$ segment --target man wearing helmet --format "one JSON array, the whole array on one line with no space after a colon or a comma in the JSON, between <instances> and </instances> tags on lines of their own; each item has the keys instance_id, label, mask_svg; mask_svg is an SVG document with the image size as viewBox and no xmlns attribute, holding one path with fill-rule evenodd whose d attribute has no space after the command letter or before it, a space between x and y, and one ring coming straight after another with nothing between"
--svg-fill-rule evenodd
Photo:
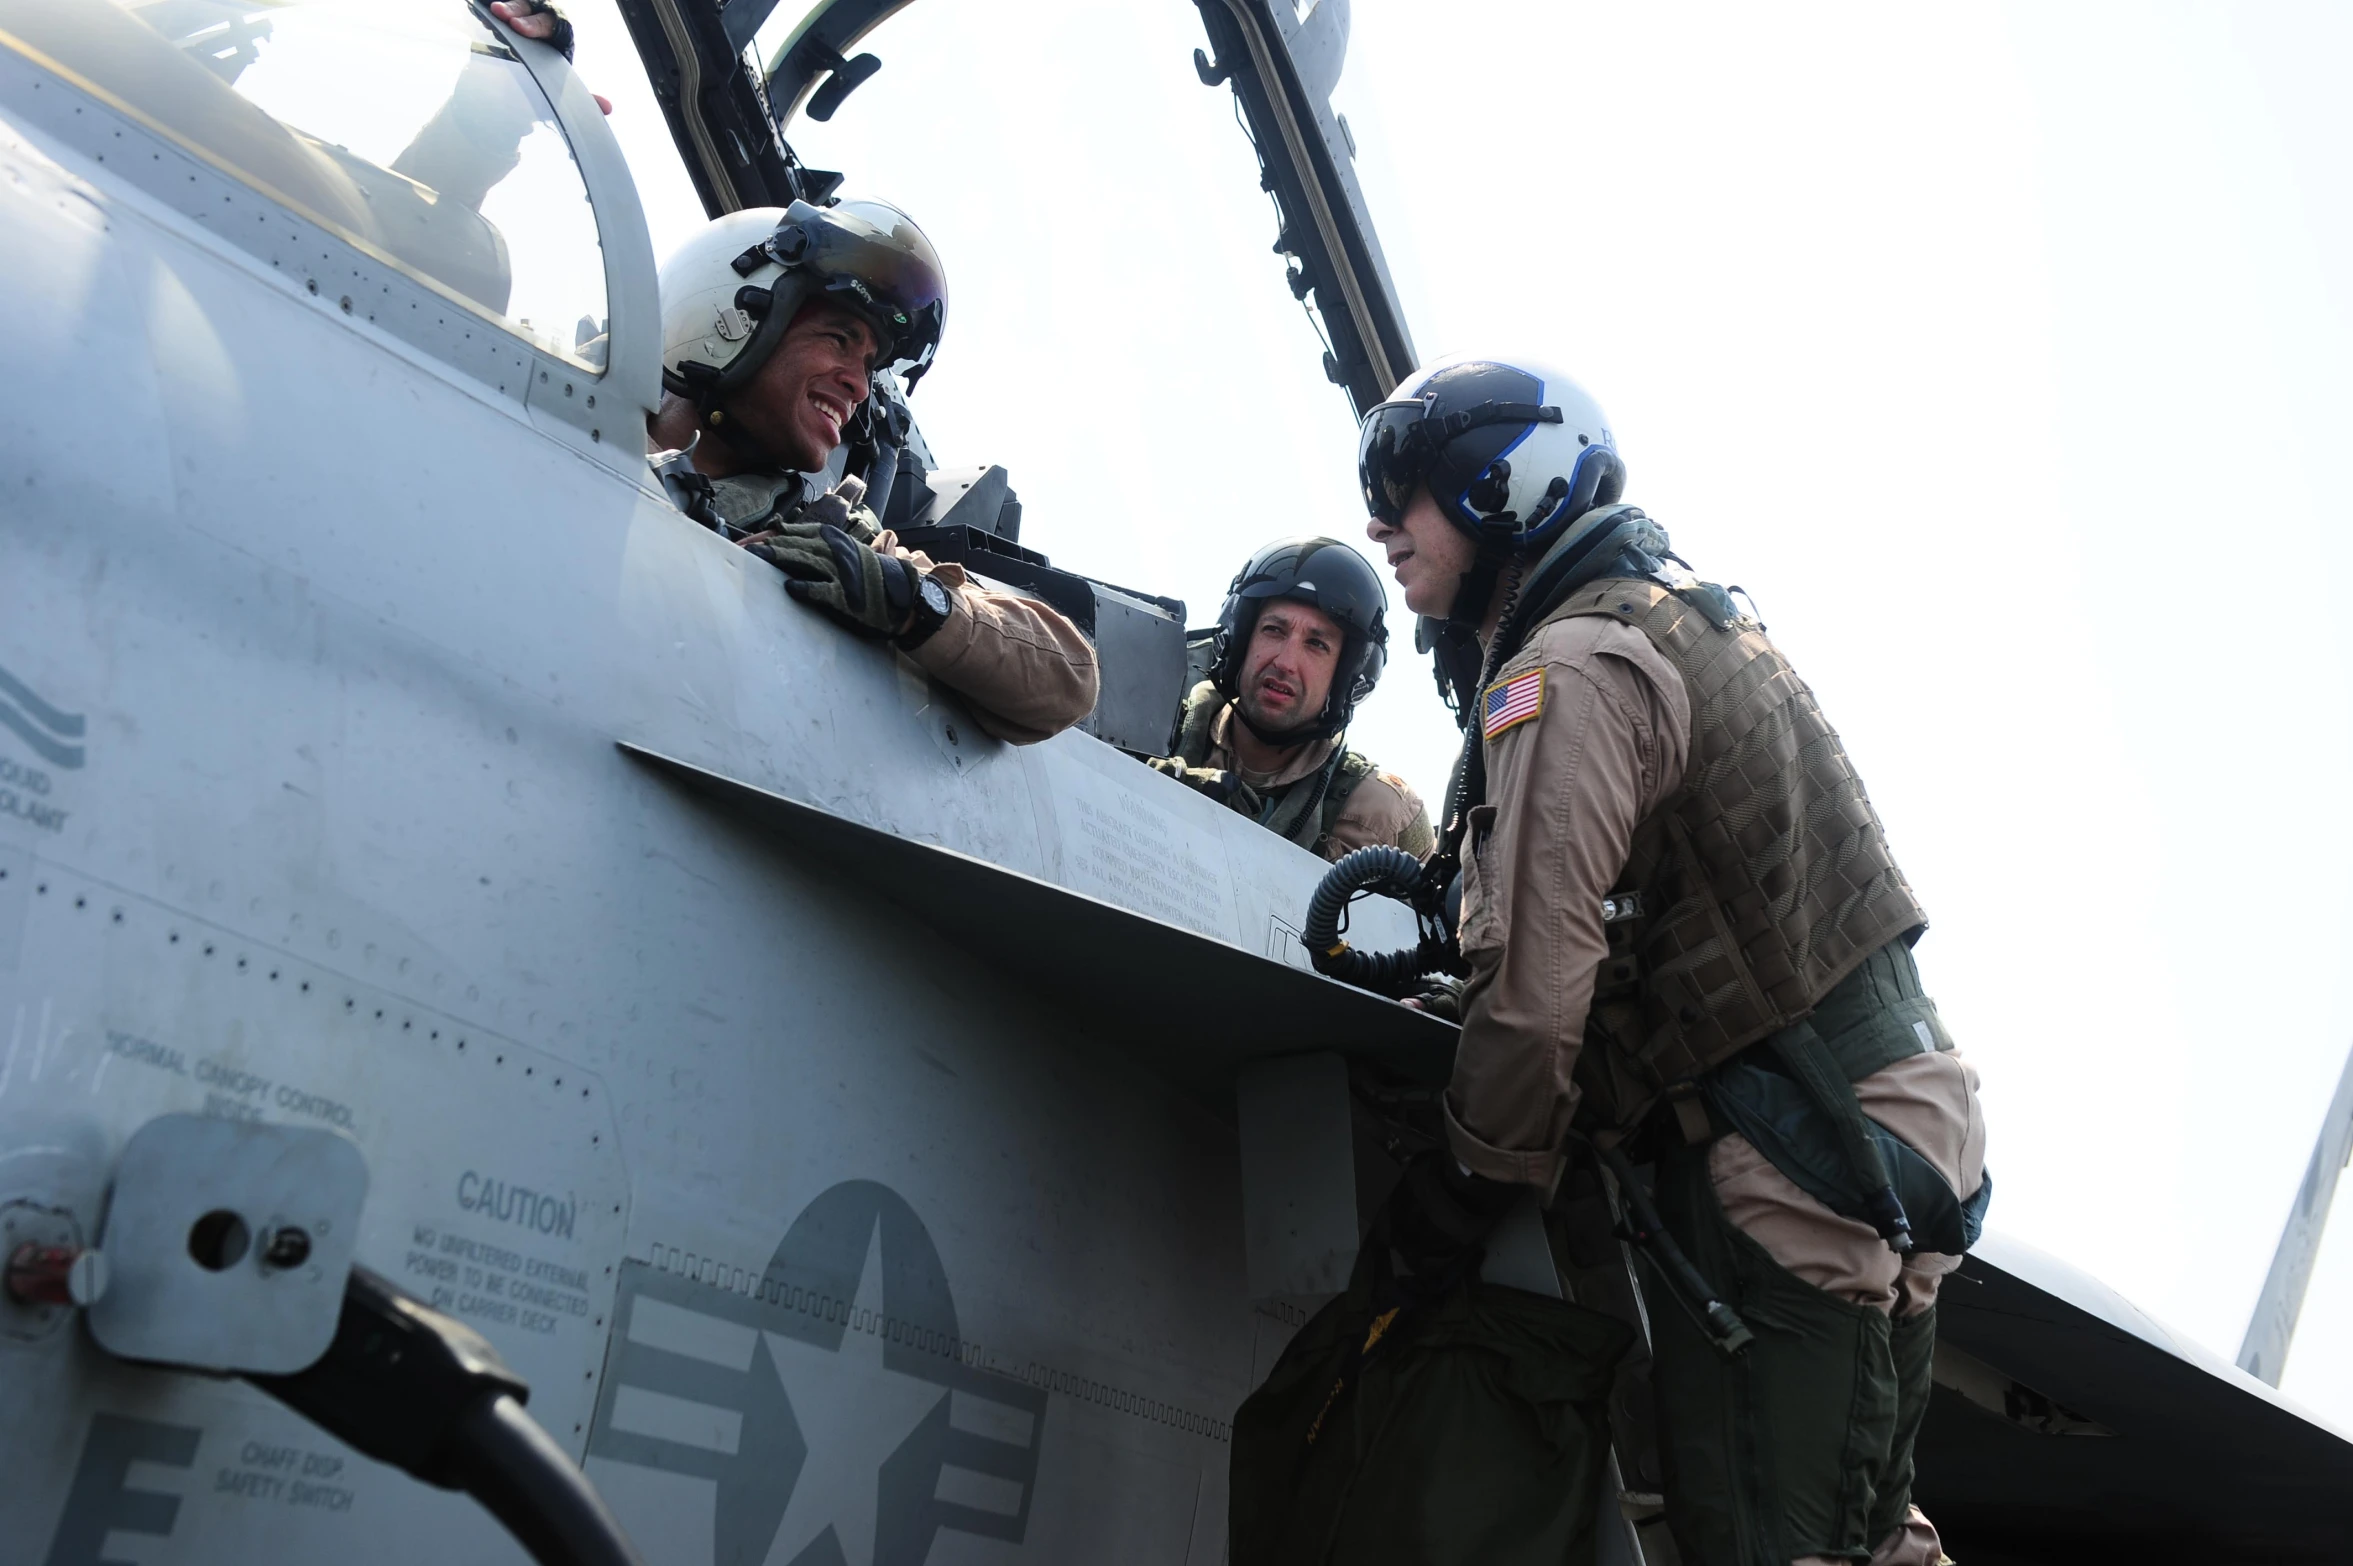
<instances>
[{"instance_id":1,"label":"man wearing helmet","mask_svg":"<svg viewBox=\"0 0 2353 1566\"><path fill-rule=\"evenodd\" d=\"M982 728L1012 744L1040 741L1084 718L1094 708L1098 679L1094 648L1071 621L1043 602L979 586L959 568L902 548L861 503L866 485L856 474L812 500L806 476L824 471L832 452L871 418L875 377L889 369L911 386L930 364L945 317L945 281L928 240L906 215L880 202L849 202L827 209L796 201L789 209L746 209L720 218L680 249L662 269L665 399L648 428L655 469L681 510L783 570L791 597L822 609L860 635L889 641L942 683L967 697Z\"/></svg>"},{"instance_id":2,"label":"man wearing helmet","mask_svg":"<svg viewBox=\"0 0 2353 1566\"><path fill-rule=\"evenodd\" d=\"M1464 359L1415 375L1364 420L1359 465L1371 522L1410 608L1475 641L1483 672L1463 691L1466 747L1431 868L1461 878L1462 1031L1443 1113L1449 1147L1409 1171L1390 1214L1408 1272L1446 1277L1523 1186L1548 1199L1565 1170L1572 1126L1608 1152L1654 1163L1656 1206L1706 1286L1744 1320L1754 1340L1658 1301L1650 1311L1669 1520L1685 1560L1722 1566L1851 1561L1930 1566L1942 1555L1934 1528L1910 1503L1913 1440L1927 1404L1938 1283L1975 1239L1989 1193L1975 1081L1922 988L1910 949L1926 923L1836 734L1756 619L1681 568L1661 528L1618 498L1624 474L1602 412L1572 381L1515 362Z\"/></svg>"},{"instance_id":3,"label":"man wearing helmet","mask_svg":"<svg viewBox=\"0 0 2353 1566\"><path fill-rule=\"evenodd\" d=\"M1423 803L1408 783L1344 746L1342 733L1357 704L1374 688L1386 657L1385 594L1376 574L1354 549L1332 538L1292 538L1260 548L1231 582L1215 632L1209 676L1191 691L1179 714L1175 754L1151 763L1301 846L1331 859L1370 844L1395 844L1420 858L1436 842Z\"/></svg>"}]
</instances>

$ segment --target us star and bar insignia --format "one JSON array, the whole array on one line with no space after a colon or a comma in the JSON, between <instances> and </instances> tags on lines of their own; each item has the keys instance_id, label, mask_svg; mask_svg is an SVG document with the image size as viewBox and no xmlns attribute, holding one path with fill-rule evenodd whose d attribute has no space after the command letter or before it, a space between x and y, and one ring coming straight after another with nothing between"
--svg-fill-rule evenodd
<instances>
[{"instance_id":1,"label":"us star and bar insignia","mask_svg":"<svg viewBox=\"0 0 2353 1566\"><path fill-rule=\"evenodd\" d=\"M1483 737L1490 740L1516 725L1540 716L1543 705L1545 668L1539 667L1488 688L1483 695Z\"/></svg>"}]
</instances>

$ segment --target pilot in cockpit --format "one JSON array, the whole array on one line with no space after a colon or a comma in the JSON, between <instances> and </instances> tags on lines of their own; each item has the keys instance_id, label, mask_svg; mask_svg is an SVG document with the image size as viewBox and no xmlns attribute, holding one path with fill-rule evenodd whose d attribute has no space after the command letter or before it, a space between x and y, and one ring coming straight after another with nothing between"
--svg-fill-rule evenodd
<instances>
[{"instance_id":1,"label":"pilot in cockpit","mask_svg":"<svg viewBox=\"0 0 2353 1566\"><path fill-rule=\"evenodd\" d=\"M1341 540L1318 537L1280 539L1257 550L1232 580L1213 634L1193 686L1177 716L1175 751L1148 763L1316 854L1335 861L1354 849L1384 843L1425 858L1437 844L1425 807L1412 786L1346 744L1349 719L1380 678L1386 655L1386 593L1369 563Z\"/></svg>"},{"instance_id":2,"label":"pilot in cockpit","mask_svg":"<svg viewBox=\"0 0 2353 1566\"><path fill-rule=\"evenodd\" d=\"M945 278L927 237L905 214L883 203L851 201L826 209L809 204L741 210L718 219L676 251L660 271L665 398L648 428L653 465L681 510L781 569L786 590L864 636L890 641L932 676L967 699L983 729L1012 744L1041 741L1087 717L1097 698L1095 649L1073 621L1042 602L972 582L959 566L901 548L862 501L864 484L854 475L812 499L805 475L820 474L871 396L876 373L895 369L910 380L929 365L945 318Z\"/></svg>"}]
</instances>

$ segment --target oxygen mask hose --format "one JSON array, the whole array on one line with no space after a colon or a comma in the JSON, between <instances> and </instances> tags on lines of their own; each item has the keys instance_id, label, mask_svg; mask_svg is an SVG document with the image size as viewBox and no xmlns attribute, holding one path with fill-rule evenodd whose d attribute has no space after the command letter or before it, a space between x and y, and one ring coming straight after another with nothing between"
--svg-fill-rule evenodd
<instances>
[{"instance_id":1,"label":"oxygen mask hose","mask_svg":"<svg viewBox=\"0 0 2353 1566\"><path fill-rule=\"evenodd\" d=\"M1424 974L1454 972L1461 962L1454 935L1441 910L1443 887L1434 885L1422 862L1395 846L1377 845L1354 850L1335 863L1325 874L1311 898L1301 936L1317 972L1351 985L1394 998L1415 990ZM1358 896L1368 893L1390 896L1414 908L1423 932L1415 947L1383 953L1366 953L1352 948L1340 934L1347 907Z\"/></svg>"}]
</instances>

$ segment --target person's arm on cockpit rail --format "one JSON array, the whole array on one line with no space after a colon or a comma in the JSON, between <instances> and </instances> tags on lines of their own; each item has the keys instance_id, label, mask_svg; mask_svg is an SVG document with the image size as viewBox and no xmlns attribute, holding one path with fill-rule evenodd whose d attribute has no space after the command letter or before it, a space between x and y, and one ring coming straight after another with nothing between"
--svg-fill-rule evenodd
<instances>
[{"instance_id":1,"label":"person's arm on cockpit rail","mask_svg":"<svg viewBox=\"0 0 2353 1566\"><path fill-rule=\"evenodd\" d=\"M1073 622L1047 604L973 582L956 563L933 563L925 555L900 548L891 532L880 533L872 547L902 560L945 588L950 608L944 620L907 654L931 675L968 699L981 726L996 738L1015 744L1035 743L1076 724L1093 712L1100 680L1095 649Z\"/></svg>"},{"instance_id":2,"label":"person's arm on cockpit rail","mask_svg":"<svg viewBox=\"0 0 2353 1566\"><path fill-rule=\"evenodd\" d=\"M894 534L874 529L872 513L856 503L863 488L853 479L810 504L792 522L746 539L744 547L784 571L790 596L825 611L860 635L888 640L932 676L968 699L983 730L1016 745L1041 741L1084 718L1094 707L1099 679L1094 648L1072 622L1047 604L975 583L956 563L938 563L898 545Z\"/></svg>"},{"instance_id":3,"label":"person's arm on cockpit rail","mask_svg":"<svg viewBox=\"0 0 2353 1566\"><path fill-rule=\"evenodd\" d=\"M648 428L658 474L681 509L780 569L793 599L820 609L862 636L887 640L941 683L969 700L980 728L1010 743L1034 743L1070 727L1092 712L1099 685L1095 648L1073 622L1044 602L980 585L958 567L903 548L864 504L864 481L846 477L831 492L808 500L805 475L826 471L883 368L896 367L909 382L930 363L945 312L945 283L928 241L904 213L875 202L845 202L834 208L745 209L717 220L670 258L661 273L666 397Z\"/></svg>"}]
</instances>

